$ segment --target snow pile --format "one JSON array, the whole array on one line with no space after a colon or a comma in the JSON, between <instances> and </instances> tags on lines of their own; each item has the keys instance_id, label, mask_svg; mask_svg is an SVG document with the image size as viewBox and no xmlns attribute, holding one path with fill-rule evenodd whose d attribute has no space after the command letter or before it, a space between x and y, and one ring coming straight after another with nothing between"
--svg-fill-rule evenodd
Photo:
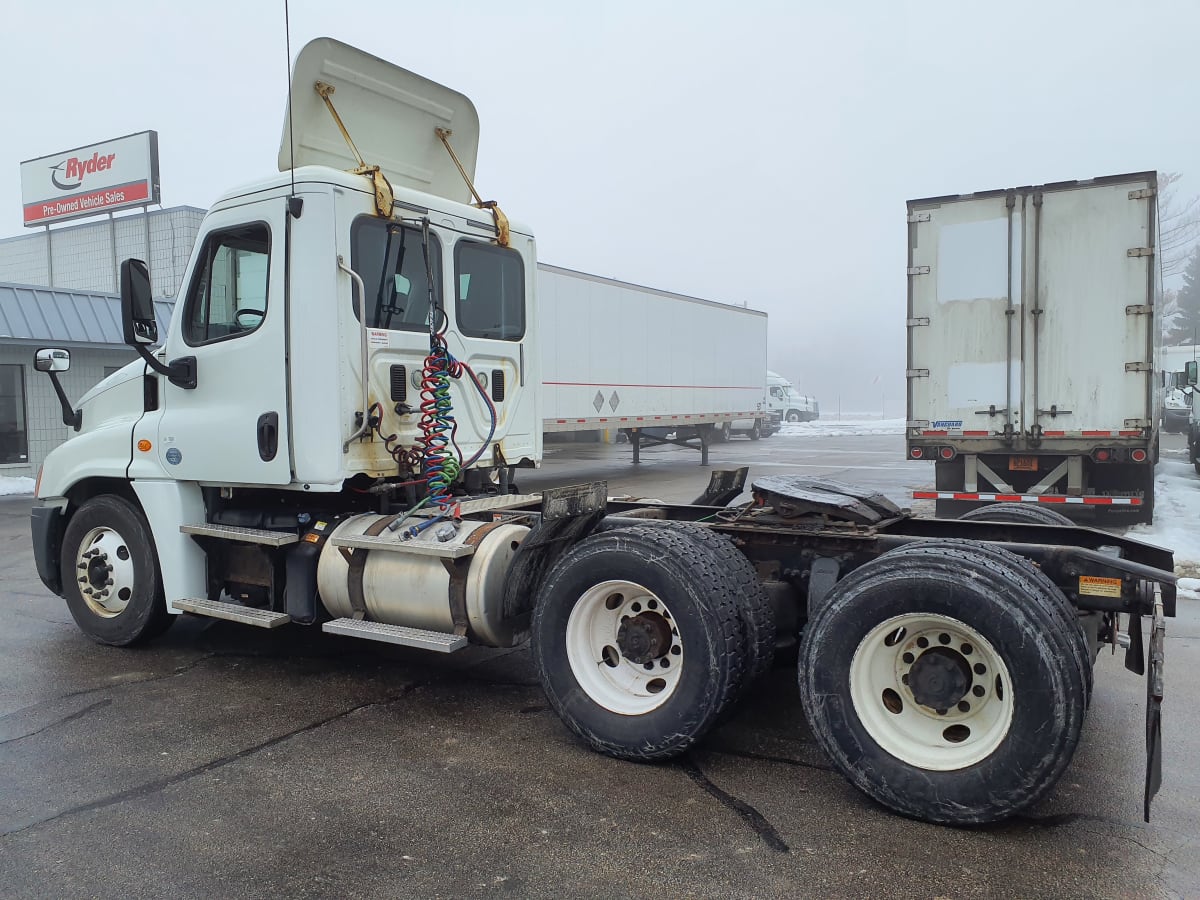
<instances>
[{"instance_id":1,"label":"snow pile","mask_svg":"<svg viewBox=\"0 0 1200 900\"><path fill-rule=\"evenodd\" d=\"M807 436L876 435L904 434L906 420L902 418L884 419L862 415L845 416L839 420L831 419L820 419L816 421L792 424L784 424L778 434L787 437Z\"/></svg>"},{"instance_id":2,"label":"snow pile","mask_svg":"<svg viewBox=\"0 0 1200 900\"><path fill-rule=\"evenodd\" d=\"M1174 550L1176 571L1182 578L1179 584L1181 596L1200 599L1200 477L1195 473L1191 464L1185 461L1167 458L1170 451L1164 451L1156 470L1156 498L1153 525L1132 526L1127 533L1129 537Z\"/></svg>"},{"instance_id":3,"label":"snow pile","mask_svg":"<svg viewBox=\"0 0 1200 900\"><path fill-rule=\"evenodd\" d=\"M33 493L35 485L34 479L29 477L22 477L0 476L0 496L20 495Z\"/></svg>"}]
</instances>

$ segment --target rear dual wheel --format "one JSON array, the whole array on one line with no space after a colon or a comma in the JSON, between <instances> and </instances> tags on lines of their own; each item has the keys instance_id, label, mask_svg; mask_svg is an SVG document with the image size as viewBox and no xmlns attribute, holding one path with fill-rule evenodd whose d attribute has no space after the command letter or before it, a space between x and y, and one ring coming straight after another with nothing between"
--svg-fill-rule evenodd
<instances>
[{"instance_id":1,"label":"rear dual wheel","mask_svg":"<svg viewBox=\"0 0 1200 900\"><path fill-rule=\"evenodd\" d=\"M1079 739L1086 701L1085 677L1064 636L1062 617L1003 561L969 547L938 547L890 553L862 566L834 587L823 607L808 622L800 652L800 693L813 734L842 774L875 800L904 815L945 824L977 824L1006 818L1037 803L1053 787L1071 759Z\"/></svg>"}]
</instances>

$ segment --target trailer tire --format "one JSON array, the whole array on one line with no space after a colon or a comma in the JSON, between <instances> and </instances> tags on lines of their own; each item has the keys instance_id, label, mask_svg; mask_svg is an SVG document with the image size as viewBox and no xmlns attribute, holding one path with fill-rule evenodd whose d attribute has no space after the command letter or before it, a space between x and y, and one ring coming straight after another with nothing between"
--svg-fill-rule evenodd
<instances>
[{"instance_id":1,"label":"trailer tire","mask_svg":"<svg viewBox=\"0 0 1200 900\"><path fill-rule=\"evenodd\" d=\"M114 495L100 495L87 500L71 518L64 532L61 560L64 596L71 614L82 631L97 642L118 646L126 646L148 641L164 632L177 618L167 611L153 537L142 513L129 501Z\"/></svg>"},{"instance_id":2,"label":"trailer tire","mask_svg":"<svg viewBox=\"0 0 1200 900\"><path fill-rule=\"evenodd\" d=\"M920 554L888 554L864 565L834 587L827 603L807 625L800 653L800 694L813 734L839 770L855 786L893 811L926 821L952 825L982 824L1010 817L1042 800L1062 775L1078 743L1083 720L1084 684L1074 660L1050 637L1056 625L1055 615L1014 582L1007 568L971 550L945 548ZM930 703L948 704L941 713Z\"/></svg>"},{"instance_id":3,"label":"trailer tire","mask_svg":"<svg viewBox=\"0 0 1200 900\"><path fill-rule=\"evenodd\" d=\"M1094 685L1094 668L1088 640L1075 608L1054 582L1037 566L1027 559L998 546L965 539L939 539L912 543L886 554L889 558L904 555L931 555L940 556L942 549L963 549L986 557L1007 568L1013 578L1025 582L1030 595L1042 601L1046 609L1055 614L1060 627L1052 632L1052 636L1061 636L1062 651L1073 656L1084 684L1085 709L1089 707Z\"/></svg>"},{"instance_id":4,"label":"trailer tire","mask_svg":"<svg viewBox=\"0 0 1200 900\"><path fill-rule=\"evenodd\" d=\"M1002 502L972 509L957 517L962 520L1028 524L1061 525L1074 526L1076 523L1058 511L1032 503Z\"/></svg>"},{"instance_id":5,"label":"trailer tire","mask_svg":"<svg viewBox=\"0 0 1200 900\"><path fill-rule=\"evenodd\" d=\"M762 436L762 429L757 419L748 433L749 440L758 441Z\"/></svg>"},{"instance_id":6,"label":"trailer tire","mask_svg":"<svg viewBox=\"0 0 1200 900\"><path fill-rule=\"evenodd\" d=\"M595 534L576 545L555 564L539 590L532 622L532 653L538 677L550 703L565 724L595 750L617 758L641 761L663 760L683 753L705 735L717 722L743 686L747 656L737 579L730 577L711 547L687 533L662 527L640 526Z\"/></svg>"}]
</instances>

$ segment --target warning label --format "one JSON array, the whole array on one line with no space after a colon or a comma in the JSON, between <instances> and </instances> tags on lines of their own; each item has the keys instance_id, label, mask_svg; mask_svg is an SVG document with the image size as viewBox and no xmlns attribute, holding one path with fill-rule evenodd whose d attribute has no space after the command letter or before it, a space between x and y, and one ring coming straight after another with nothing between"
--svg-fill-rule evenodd
<instances>
[{"instance_id":1,"label":"warning label","mask_svg":"<svg viewBox=\"0 0 1200 900\"><path fill-rule=\"evenodd\" d=\"M1114 597L1120 597L1122 582L1120 578L1107 578L1088 576L1079 576L1079 595Z\"/></svg>"}]
</instances>

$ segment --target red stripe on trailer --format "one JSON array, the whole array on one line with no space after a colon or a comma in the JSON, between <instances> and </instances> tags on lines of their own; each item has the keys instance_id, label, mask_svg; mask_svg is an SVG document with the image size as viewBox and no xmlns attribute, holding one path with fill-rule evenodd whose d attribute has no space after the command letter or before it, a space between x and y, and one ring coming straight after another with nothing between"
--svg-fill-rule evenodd
<instances>
[{"instance_id":1,"label":"red stripe on trailer","mask_svg":"<svg viewBox=\"0 0 1200 900\"><path fill-rule=\"evenodd\" d=\"M926 430L921 432L923 436L947 436L950 432L943 430Z\"/></svg>"},{"instance_id":2,"label":"red stripe on trailer","mask_svg":"<svg viewBox=\"0 0 1200 900\"><path fill-rule=\"evenodd\" d=\"M1119 436L1123 436L1140 437L1142 433L1140 430L1123 430L1118 432Z\"/></svg>"},{"instance_id":3,"label":"red stripe on trailer","mask_svg":"<svg viewBox=\"0 0 1200 900\"><path fill-rule=\"evenodd\" d=\"M1113 436L1112 431L1094 430L1084 430L1081 434L1085 437L1109 437Z\"/></svg>"},{"instance_id":4,"label":"red stripe on trailer","mask_svg":"<svg viewBox=\"0 0 1200 900\"><path fill-rule=\"evenodd\" d=\"M999 502L1045 503L1080 505L1122 505L1141 506L1143 501L1140 497L1080 497L1057 495L1033 495L926 491L914 491L912 495L914 499L952 500Z\"/></svg>"},{"instance_id":5,"label":"red stripe on trailer","mask_svg":"<svg viewBox=\"0 0 1200 900\"><path fill-rule=\"evenodd\" d=\"M972 430L968 431L962 431L963 436L969 436L976 437L981 436L985 437L989 435L989 432L986 430Z\"/></svg>"},{"instance_id":6,"label":"red stripe on trailer","mask_svg":"<svg viewBox=\"0 0 1200 900\"><path fill-rule=\"evenodd\" d=\"M1044 431L1042 436L1049 437L1064 437L1067 433L1064 431Z\"/></svg>"}]
</instances>

